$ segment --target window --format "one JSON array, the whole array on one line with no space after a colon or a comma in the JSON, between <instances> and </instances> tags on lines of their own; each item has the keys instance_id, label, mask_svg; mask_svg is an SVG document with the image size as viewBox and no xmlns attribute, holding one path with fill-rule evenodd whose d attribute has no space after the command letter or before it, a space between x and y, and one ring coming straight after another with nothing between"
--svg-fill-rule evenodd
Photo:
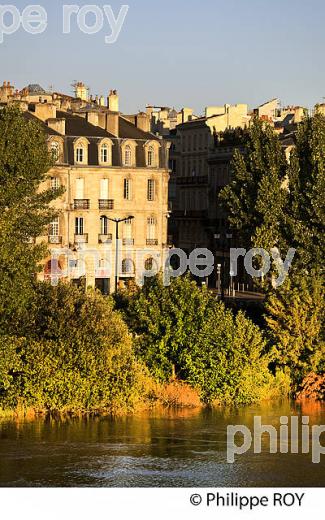
<instances>
[{"instance_id":1,"label":"window","mask_svg":"<svg viewBox=\"0 0 325 520\"><path fill-rule=\"evenodd\" d=\"M82 178L78 178L77 177L75 187L76 185L76 197L74 197L78 200L80 200L84 199L84 179Z\"/></svg>"},{"instance_id":2,"label":"window","mask_svg":"<svg viewBox=\"0 0 325 520\"><path fill-rule=\"evenodd\" d=\"M100 182L100 199L103 200L108 200L109 198L109 180L107 179L101 179Z\"/></svg>"},{"instance_id":3,"label":"window","mask_svg":"<svg viewBox=\"0 0 325 520\"><path fill-rule=\"evenodd\" d=\"M150 240L155 240L156 238L156 226L157 222L155 217L149 217L147 220L147 239Z\"/></svg>"},{"instance_id":4,"label":"window","mask_svg":"<svg viewBox=\"0 0 325 520\"><path fill-rule=\"evenodd\" d=\"M132 151L130 146L128 144L125 148L124 155L124 165L127 166L131 166L132 164Z\"/></svg>"},{"instance_id":5,"label":"window","mask_svg":"<svg viewBox=\"0 0 325 520\"><path fill-rule=\"evenodd\" d=\"M151 179L148 180L147 191L147 200L150 201L154 201L155 197L155 180Z\"/></svg>"},{"instance_id":6,"label":"window","mask_svg":"<svg viewBox=\"0 0 325 520\"><path fill-rule=\"evenodd\" d=\"M133 261L129 258L125 258L127 259L123 259L122 264L122 274L133 274L134 272L134 265Z\"/></svg>"},{"instance_id":7,"label":"window","mask_svg":"<svg viewBox=\"0 0 325 520\"><path fill-rule=\"evenodd\" d=\"M78 235L83 235L84 233L84 218L82 217L76 217L75 222L75 234Z\"/></svg>"},{"instance_id":8,"label":"window","mask_svg":"<svg viewBox=\"0 0 325 520\"><path fill-rule=\"evenodd\" d=\"M100 159L101 163L108 163L109 161L109 148L107 144L103 144L101 147L100 155Z\"/></svg>"},{"instance_id":9,"label":"window","mask_svg":"<svg viewBox=\"0 0 325 520\"><path fill-rule=\"evenodd\" d=\"M154 166L154 149L151 145L148 149L147 156L147 163L148 167L150 167Z\"/></svg>"},{"instance_id":10,"label":"window","mask_svg":"<svg viewBox=\"0 0 325 520\"><path fill-rule=\"evenodd\" d=\"M51 236L55 237L59 236L59 218L57 217L50 223L49 228L49 236Z\"/></svg>"},{"instance_id":11,"label":"window","mask_svg":"<svg viewBox=\"0 0 325 520\"><path fill-rule=\"evenodd\" d=\"M100 219L101 234L104 235L108 235L109 223L109 221L107 217L106 216L102 216Z\"/></svg>"},{"instance_id":12,"label":"window","mask_svg":"<svg viewBox=\"0 0 325 520\"><path fill-rule=\"evenodd\" d=\"M60 188L60 179L57 177L52 177L51 180L51 189L54 190L55 190Z\"/></svg>"},{"instance_id":13,"label":"window","mask_svg":"<svg viewBox=\"0 0 325 520\"><path fill-rule=\"evenodd\" d=\"M53 160L56 162L59 160L60 154L60 146L58 142L56 141L52 141L51 146L51 152Z\"/></svg>"},{"instance_id":14,"label":"window","mask_svg":"<svg viewBox=\"0 0 325 520\"><path fill-rule=\"evenodd\" d=\"M131 198L131 180L129 179L124 179L124 199L126 200L130 200Z\"/></svg>"},{"instance_id":15,"label":"window","mask_svg":"<svg viewBox=\"0 0 325 520\"><path fill-rule=\"evenodd\" d=\"M132 239L132 219L127 219L124 223L123 238L126 239Z\"/></svg>"},{"instance_id":16,"label":"window","mask_svg":"<svg viewBox=\"0 0 325 520\"><path fill-rule=\"evenodd\" d=\"M79 145L78 146L76 149L76 162L79 163L83 163L84 161L84 150L83 146Z\"/></svg>"},{"instance_id":17,"label":"window","mask_svg":"<svg viewBox=\"0 0 325 520\"><path fill-rule=\"evenodd\" d=\"M157 272L158 270L156 261L151 257L150 257L146 259L144 265L146 271L155 271Z\"/></svg>"}]
</instances>

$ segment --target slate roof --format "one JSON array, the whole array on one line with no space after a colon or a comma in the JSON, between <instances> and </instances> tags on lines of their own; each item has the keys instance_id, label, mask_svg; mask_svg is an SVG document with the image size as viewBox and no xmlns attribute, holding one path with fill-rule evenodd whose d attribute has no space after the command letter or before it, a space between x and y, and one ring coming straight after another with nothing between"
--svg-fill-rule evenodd
<instances>
[{"instance_id":1,"label":"slate roof","mask_svg":"<svg viewBox=\"0 0 325 520\"><path fill-rule=\"evenodd\" d=\"M26 119L30 121L35 121L39 123L43 129L46 134L60 136L62 137L61 134L60 134L54 130L48 127L46 123L36 117L31 113L27 111L23 112L23 114Z\"/></svg>"}]
</instances>

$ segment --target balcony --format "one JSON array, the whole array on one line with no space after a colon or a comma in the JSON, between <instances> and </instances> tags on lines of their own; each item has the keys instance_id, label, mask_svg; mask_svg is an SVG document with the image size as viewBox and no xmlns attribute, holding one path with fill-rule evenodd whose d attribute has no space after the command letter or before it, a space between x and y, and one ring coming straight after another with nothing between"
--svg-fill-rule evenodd
<instances>
[{"instance_id":1,"label":"balcony","mask_svg":"<svg viewBox=\"0 0 325 520\"><path fill-rule=\"evenodd\" d=\"M124 238L122 242L123 244L123 246L133 246L134 244L134 239L132 238Z\"/></svg>"},{"instance_id":2,"label":"balcony","mask_svg":"<svg viewBox=\"0 0 325 520\"><path fill-rule=\"evenodd\" d=\"M48 237L48 243L50 244L57 245L62 244L62 236L50 235Z\"/></svg>"},{"instance_id":3,"label":"balcony","mask_svg":"<svg viewBox=\"0 0 325 520\"><path fill-rule=\"evenodd\" d=\"M98 237L98 242L102 244L111 244L112 242L112 234L99 234Z\"/></svg>"},{"instance_id":4,"label":"balcony","mask_svg":"<svg viewBox=\"0 0 325 520\"><path fill-rule=\"evenodd\" d=\"M88 243L88 234L76 234L75 237L75 244L84 244Z\"/></svg>"},{"instance_id":5,"label":"balcony","mask_svg":"<svg viewBox=\"0 0 325 520\"><path fill-rule=\"evenodd\" d=\"M146 245L149 246L158 246L158 239L147 239L146 241Z\"/></svg>"},{"instance_id":6,"label":"balcony","mask_svg":"<svg viewBox=\"0 0 325 520\"><path fill-rule=\"evenodd\" d=\"M98 204L99 202L99 209L104 210L104 209L109 210L113 210L114 208L114 200L108 199L99 199Z\"/></svg>"},{"instance_id":7,"label":"balcony","mask_svg":"<svg viewBox=\"0 0 325 520\"><path fill-rule=\"evenodd\" d=\"M86 210L90 209L90 200L88 199L75 199L74 202L74 209L77 210L82 210L80 209Z\"/></svg>"}]
</instances>

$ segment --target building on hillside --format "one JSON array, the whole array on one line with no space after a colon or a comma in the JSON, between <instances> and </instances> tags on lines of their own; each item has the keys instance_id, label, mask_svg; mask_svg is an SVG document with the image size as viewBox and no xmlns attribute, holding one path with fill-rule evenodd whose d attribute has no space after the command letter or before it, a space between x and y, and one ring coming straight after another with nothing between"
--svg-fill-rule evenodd
<instances>
[{"instance_id":1,"label":"building on hillside","mask_svg":"<svg viewBox=\"0 0 325 520\"><path fill-rule=\"evenodd\" d=\"M48 174L47 187L65 187L65 193L52 204L60 211L59 217L53 221L49 227L47 236L39 239L47 241L52 254L46 261L41 278L56 280L61 277L79 284L96 287L106 294L114 290L116 279L120 284L131 280L140 283L145 272L157 271L168 247L167 224L169 215L168 206L168 143L161 138L128 121L119 111L119 99L116 91L110 91L106 107L97 101L87 101L56 93L49 99L44 90L27 88L17 94L6 86L6 100L0 91L2 103L17 103L24 112L26 118L39 121L48 137L48 145L56 162ZM117 225L119 235L118 252L116 248ZM122 220L119 224L114 223L116 219Z\"/></svg>"}]
</instances>

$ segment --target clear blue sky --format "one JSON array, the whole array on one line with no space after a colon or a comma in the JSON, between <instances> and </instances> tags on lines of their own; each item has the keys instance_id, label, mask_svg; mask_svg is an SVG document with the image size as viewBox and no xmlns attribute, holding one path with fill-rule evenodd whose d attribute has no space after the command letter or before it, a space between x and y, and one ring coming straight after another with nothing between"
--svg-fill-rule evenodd
<instances>
[{"instance_id":1,"label":"clear blue sky","mask_svg":"<svg viewBox=\"0 0 325 520\"><path fill-rule=\"evenodd\" d=\"M179 107L190 106L200 113L206 105L242 102L253 107L273 97L279 97L283 104L302 104L308 107L320 101L325 94L325 69L324 62L325 40L325 0L101 0L97 6L111 5L116 14L123 3L128 4L130 8L117 43L110 45L104 44L104 36L110 34L107 20L102 31L95 35L85 35L78 30L74 21L71 35L62 35L62 4L76 4L82 6L96 1L33 0L29 1L11 0L21 11L27 4L41 4L48 11L48 28L42 35L28 35L22 29L10 36L5 36L4 43L0 45L0 81L11 80L19 89L29 83L40 83L46 89L51 83L56 90L71 92L70 84L75 80L82 80L90 86L93 94L106 94L111 87L119 90L121 111L128 112L141 109L148 103Z\"/></svg>"}]
</instances>

